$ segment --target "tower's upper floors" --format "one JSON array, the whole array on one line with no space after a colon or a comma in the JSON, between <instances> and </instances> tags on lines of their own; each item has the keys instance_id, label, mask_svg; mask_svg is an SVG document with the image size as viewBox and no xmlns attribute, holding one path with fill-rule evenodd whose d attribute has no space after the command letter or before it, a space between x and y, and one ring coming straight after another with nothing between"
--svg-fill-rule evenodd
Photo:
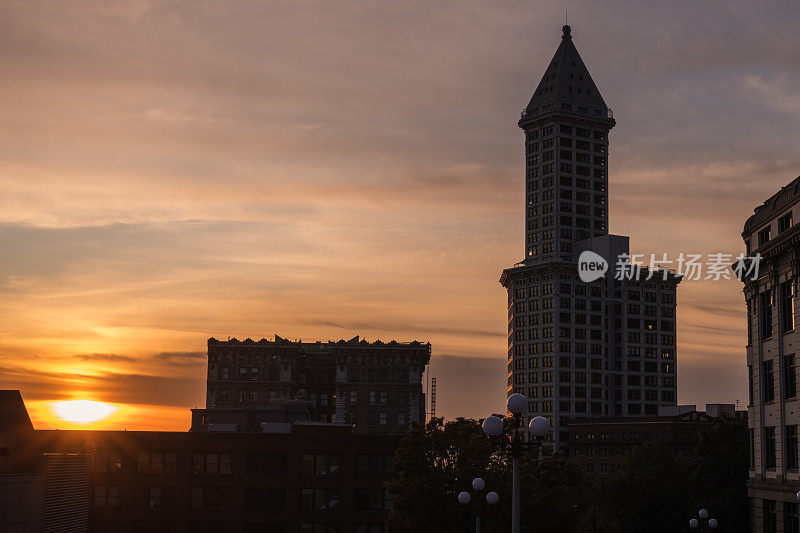
<instances>
[{"instance_id":1,"label":"tower's upper floors","mask_svg":"<svg viewBox=\"0 0 800 533\"><path fill-rule=\"evenodd\" d=\"M534 94L521 116L519 124L525 133L526 174L525 263L534 263L558 260L570 262L574 260L573 242L592 237L608 234L608 165L609 131L616 123L573 43L569 26L564 26L562 40Z\"/></svg>"}]
</instances>

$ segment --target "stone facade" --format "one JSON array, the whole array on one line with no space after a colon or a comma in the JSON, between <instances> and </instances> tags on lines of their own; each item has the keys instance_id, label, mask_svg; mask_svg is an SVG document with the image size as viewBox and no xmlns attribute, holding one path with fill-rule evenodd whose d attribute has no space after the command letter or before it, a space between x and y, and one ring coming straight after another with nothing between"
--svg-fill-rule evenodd
<instances>
[{"instance_id":1,"label":"stone facade","mask_svg":"<svg viewBox=\"0 0 800 533\"><path fill-rule=\"evenodd\" d=\"M749 381L750 476L748 493L751 499L752 532L797 532L800 528L800 511L796 494L800 489L800 471L798 467L798 428L800 424L800 399L797 392L797 366L800 331L796 326L795 312L800 263L800 228L794 224L800 215L800 178L797 178L755 209L755 213L747 220L742 235L748 256L759 254L761 258L758 276L744 276L744 292L747 314L747 358Z\"/></svg>"}]
</instances>

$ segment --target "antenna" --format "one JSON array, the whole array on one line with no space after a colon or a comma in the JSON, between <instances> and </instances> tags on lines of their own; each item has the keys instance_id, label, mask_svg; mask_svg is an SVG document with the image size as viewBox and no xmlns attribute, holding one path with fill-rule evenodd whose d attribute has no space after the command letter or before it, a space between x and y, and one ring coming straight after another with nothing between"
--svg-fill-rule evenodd
<instances>
[{"instance_id":1,"label":"antenna","mask_svg":"<svg viewBox=\"0 0 800 533\"><path fill-rule=\"evenodd\" d=\"M433 377L431 380L431 419L435 418L436 414L436 392L437 378Z\"/></svg>"},{"instance_id":2,"label":"antenna","mask_svg":"<svg viewBox=\"0 0 800 533\"><path fill-rule=\"evenodd\" d=\"M569 8L565 7L565 25L568 25L568 9Z\"/></svg>"}]
</instances>

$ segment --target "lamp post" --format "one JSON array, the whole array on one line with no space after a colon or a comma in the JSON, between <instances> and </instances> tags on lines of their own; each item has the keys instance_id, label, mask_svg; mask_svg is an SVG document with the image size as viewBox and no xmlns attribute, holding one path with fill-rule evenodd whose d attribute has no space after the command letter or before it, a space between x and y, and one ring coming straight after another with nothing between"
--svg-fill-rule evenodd
<instances>
[{"instance_id":1,"label":"lamp post","mask_svg":"<svg viewBox=\"0 0 800 533\"><path fill-rule=\"evenodd\" d=\"M499 496L496 492L492 491L485 495L486 504L493 505L498 504ZM479 477L472 480L472 488L478 493L485 488L485 481ZM460 504L465 505L469 504L472 499L470 492L462 492L458 494L458 500ZM476 521L475 532L480 533L481 529L480 514L476 509Z\"/></svg>"},{"instance_id":2,"label":"lamp post","mask_svg":"<svg viewBox=\"0 0 800 533\"><path fill-rule=\"evenodd\" d=\"M533 442L523 440L522 413L526 411L528 406L528 401L522 394L516 393L509 396L507 400L507 409L511 416L507 417L511 422L507 430L502 418L493 415L486 418L483 423L483 431L490 439L496 442L501 449L509 451L512 458L513 475L512 480L512 533L520 533L520 489L519 485L520 471L520 460L526 448L533 447ZM549 433L550 425L546 418L539 416L531 420L528 428L535 439L542 439Z\"/></svg>"},{"instance_id":3,"label":"lamp post","mask_svg":"<svg viewBox=\"0 0 800 533\"><path fill-rule=\"evenodd\" d=\"M689 521L689 525L690 529L694 531L697 530L705 532L705 531L714 530L718 527L718 521L713 518L708 519L708 511L705 509L700 509L698 513L700 520L693 518Z\"/></svg>"}]
</instances>

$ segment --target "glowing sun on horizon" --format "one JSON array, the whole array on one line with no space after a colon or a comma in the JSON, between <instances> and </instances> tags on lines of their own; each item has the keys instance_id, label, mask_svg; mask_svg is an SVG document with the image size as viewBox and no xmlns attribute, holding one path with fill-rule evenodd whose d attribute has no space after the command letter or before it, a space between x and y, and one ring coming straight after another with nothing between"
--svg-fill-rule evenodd
<instances>
[{"instance_id":1,"label":"glowing sun on horizon","mask_svg":"<svg viewBox=\"0 0 800 533\"><path fill-rule=\"evenodd\" d=\"M118 409L115 406L107 403L88 400L70 400L52 403L52 407L57 416L63 420L75 423L89 423L98 421L108 417Z\"/></svg>"}]
</instances>

